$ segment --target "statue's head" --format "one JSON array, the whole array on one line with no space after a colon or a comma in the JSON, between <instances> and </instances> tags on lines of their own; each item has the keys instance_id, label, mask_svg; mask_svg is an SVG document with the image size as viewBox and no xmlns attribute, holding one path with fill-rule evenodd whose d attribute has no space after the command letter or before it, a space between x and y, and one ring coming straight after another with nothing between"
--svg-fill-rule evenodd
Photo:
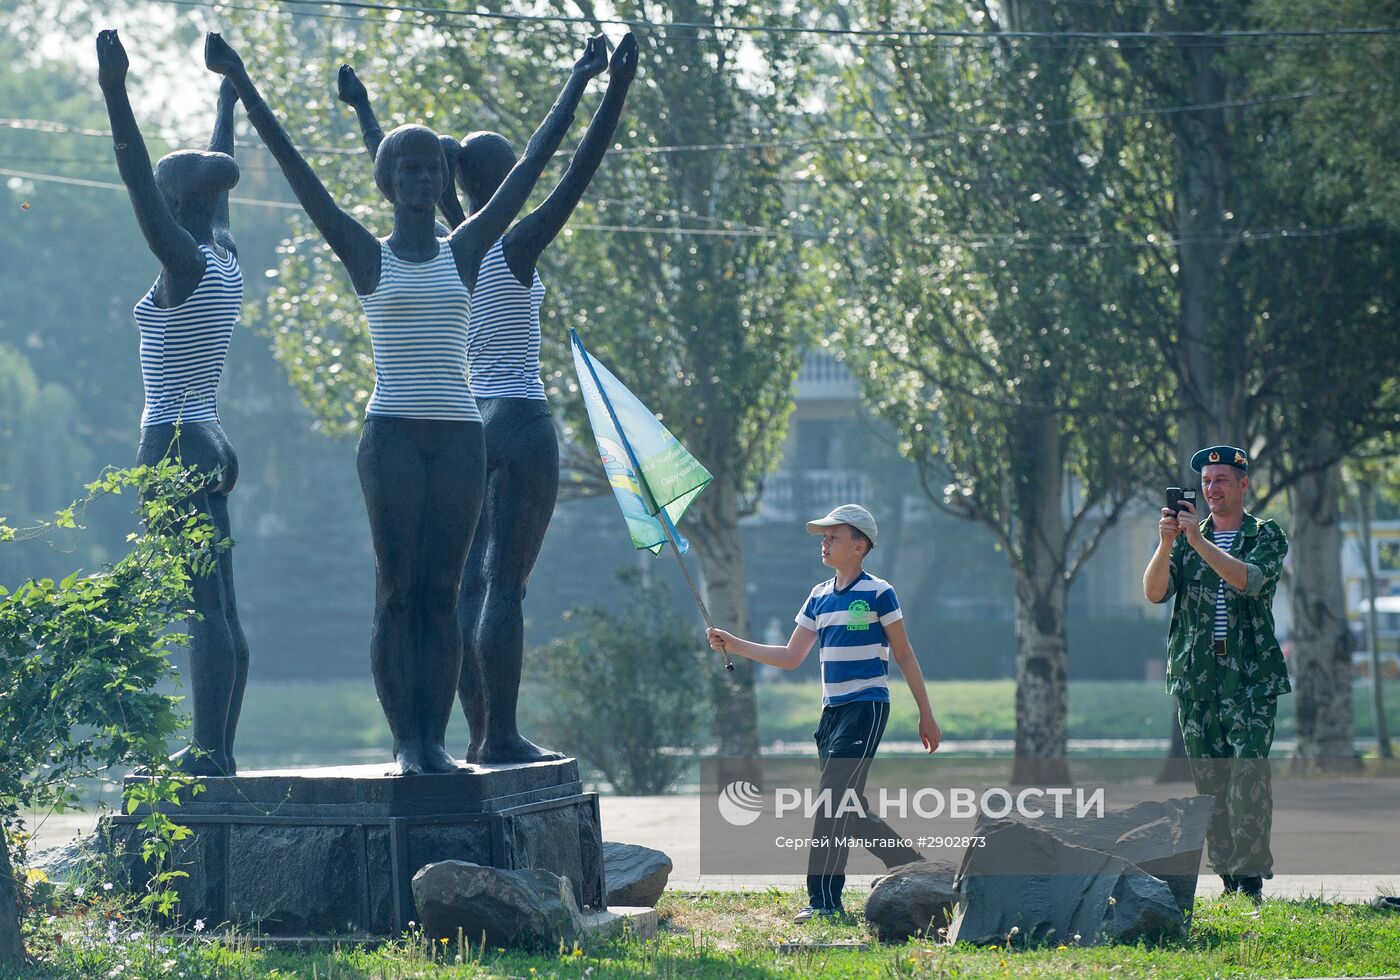
<instances>
[{"instance_id":1,"label":"statue's head","mask_svg":"<svg viewBox=\"0 0 1400 980\"><path fill-rule=\"evenodd\" d=\"M227 192L237 185L240 175L239 169L233 157L225 153L201 150L179 150L166 155L159 160L154 171L157 186L173 211L177 214L199 207L207 207L218 194Z\"/></svg>"},{"instance_id":2,"label":"statue's head","mask_svg":"<svg viewBox=\"0 0 1400 980\"><path fill-rule=\"evenodd\" d=\"M446 157L436 132L419 125L405 125L396 128L385 136L378 149L375 160L375 180L382 193L393 204L406 203L433 208L445 189L450 178Z\"/></svg>"},{"instance_id":3,"label":"statue's head","mask_svg":"<svg viewBox=\"0 0 1400 980\"><path fill-rule=\"evenodd\" d=\"M474 206L485 205L516 163L516 154L510 142L499 134L487 131L469 133L462 141L459 168L459 180L462 188Z\"/></svg>"}]
</instances>

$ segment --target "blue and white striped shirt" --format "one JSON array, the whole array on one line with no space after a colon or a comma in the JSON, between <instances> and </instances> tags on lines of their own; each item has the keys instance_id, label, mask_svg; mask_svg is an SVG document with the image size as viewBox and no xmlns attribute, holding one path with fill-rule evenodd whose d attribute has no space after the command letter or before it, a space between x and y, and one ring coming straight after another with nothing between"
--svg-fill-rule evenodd
<instances>
[{"instance_id":1,"label":"blue and white striped shirt","mask_svg":"<svg viewBox=\"0 0 1400 980\"><path fill-rule=\"evenodd\" d=\"M834 578L817 585L795 618L797 624L818 634L824 706L865 700L888 702L888 664L890 649L885 627L901 619L903 615L891 584L864 572L845 589L836 590Z\"/></svg>"},{"instance_id":2,"label":"blue and white striped shirt","mask_svg":"<svg viewBox=\"0 0 1400 980\"><path fill-rule=\"evenodd\" d=\"M141 423L143 427L178 421L218 421L216 396L234 326L241 312L243 281L237 259L231 252L222 258L209 245L199 245L205 257L205 272L192 294L180 305L167 309L155 305L156 284L138 302L133 311L140 333L140 361L145 400Z\"/></svg>"},{"instance_id":3,"label":"blue and white striped shirt","mask_svg":"<svg viewBox=\"0 0 1400 980\"><path fill-rule=\"evenodd\" d=\"M472 393L478 398L519 397L546 400L546 393L540 377L540 354L541 340L540 309L546 292L537 270L529 287L522 286L505 259L502 238L495 243L482 261L475 289L472 294L468 349L471 366L470 383Z\"/></svg>"},{"instance_id":4,"label":"blue and white striped shirt","mask_svg":"<svg viewBox=\"0 0 1400 980\"><path fill-rule=\"evenodd\" d=\"M424 262L408 262L396 256L385 240L381 240L381 266L379 282L373 293L358 296L369 322L375 370L375 387L367 407L367 415L458 421L480 421L480 415L469 388L467 346L470 294L461 279L448 240L439 238L437 256Z\"/></svg>"},{"instance_id":5,"label":"blue and white striped shirt","mask_svg":"<svg viewBox=\"0 0 1400 980\"><path fill-rule=\"evenodd\" d=\"M1228 626L1224 579L1222 577L1218 586L1215 603L1215 612L1213 628L1213 639L1222 640L1227 638ZM1212 530L1212 537L1215 544L1224 551L1229 551L1239 531L1216 531Z\"/></svg>"}]
</instances>

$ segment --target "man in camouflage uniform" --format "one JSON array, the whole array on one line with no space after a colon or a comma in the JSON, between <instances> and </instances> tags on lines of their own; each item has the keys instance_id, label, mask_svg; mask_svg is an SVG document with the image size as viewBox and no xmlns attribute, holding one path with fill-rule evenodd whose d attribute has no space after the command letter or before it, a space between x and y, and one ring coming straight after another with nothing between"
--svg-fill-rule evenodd
<instances>
[{"instance_id":1,"label":"man in camouflage uniform","mask_svg":"<svg viewBox=\"0 0 1400 980\"><path fill-rule=\"evenodd\" d=\"M1292 690L1274 627L1272 603L1288 546L1284 532L1273 520L1260 520L1243 509L1249 483L1247 454L1234 447L1215 445L1193 455L1191 468L1202 476L1202 494L1210 516L1198 525L1195 507L1182 502L1180 511L1164 508L1159 523L1159 544L1144 573L1144 597L1158 604L1175 597L1168 641L1167 691L1176 696L1181 727L1197 791L1215 798L1208 834L1210 860L1229 892L1239 890L1259 902L1264 878L1272 876L1271 833L1272 795L1267 756L1273 739L1277 697Z\"/></svg>"}]
</instances>

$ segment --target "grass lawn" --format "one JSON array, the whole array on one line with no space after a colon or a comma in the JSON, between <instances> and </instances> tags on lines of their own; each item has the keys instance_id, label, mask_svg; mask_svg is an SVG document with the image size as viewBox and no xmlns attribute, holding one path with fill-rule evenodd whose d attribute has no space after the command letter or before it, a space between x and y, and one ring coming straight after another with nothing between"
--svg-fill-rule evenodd
<instances>
[{"instance_id":1,"label":"grass lawn","mask_svg":"<svg viewBox=\"0 0 1400 980\"><path fill-rule=\"evenodd\" d=\"M250 684L239 729L237 756L243 768L384 761L390 737L370 682L338 679L312 683ZM1085 682L1070 683L1070 738L1104 739L1167 738L1173 700L1154 682ZM1008 739L1014 737L1014 682L1003 680L933 682L929 693L946 738L951 740ZM820 713L820 692L816 682L762 684L758 689L760 736L765 745L779 740L809 744ZM893 703L886 741L916 741L917 712L907 689L897 681L892 685ZM542 692L527 689L521 697L522 725L527 734L538 730L536 719L548 704ZM1357 685L1353 700L1358 737L1372 732L1368 687ZM1400 732L1400 682L1390 682L1385 692L1391 732ZM1292 738L1294 731L1293 697L1281 698L1276 738ZM459 711L454 713L448 736L448 749L461 754L467 743L467 728Z\"/></svg>"},{"instance_id":2,"label":"grass lawn","mask_svg":"<svg viewBox=\"0 0 1400 980\"><path fill-rule=\"evenodd\" d=\"M1176 699L1166 694L1162 682L1122 681L1082 681L1069 683L1068 737L1087 739L1168 738ZM1015 724L1015 684L1012 680L932 682L929 686L930 699L946 739L1013 739ZM819 715L820 693L818 682L762 684L758 689L760 733L764 743L777 739L810 741ZM885 740L917 740L917 708L903 683L891 678L892 705ZM1357 737L1373 736L1370 690L1364 682L1353 687L1353 710ZM1382 689L1391 733L1400 732L1400 681L1389 681ZM1275 738L1290 739L1295 735L1294 697L1280 697Z\"/></svg>"},{"instance_id":3,"label":"grass lawn","mask_svg":"<svg viewBox=\"0 0 1400 980\"><path fill-rule=\"evenodd\" d=\"M1198 901L1189 938L1159 946L1043 947L1032 950L951 946L917 940L889 947L875 942L858 918L843 924L792 925L789 918L803 902L798 894L774 890L766 893L667 894L659 905L661 933L654 941L590 941L571 949L544 954L426 944L421 937L371 948L349 946L299 953L261 948L254 938L208 939L156 937L128 921L110 919L111 909L66 910L29 943L41 962L23 973L26 980L66 977L213 978L315 978L319 980L361 980L420 977L796 977L1061 976L1069 974L1124 977L1281 977L1371 975L1393 971L1400 962L1400 914L1376 912L1363 905L1331 905L1316 901L1268 901L1257 916L1248 900L1236 896ZM778 951L781 943L867 943L867 949ZM864 896L851 894L848 908L857 913Z\"/></svg>"}]
</instances>

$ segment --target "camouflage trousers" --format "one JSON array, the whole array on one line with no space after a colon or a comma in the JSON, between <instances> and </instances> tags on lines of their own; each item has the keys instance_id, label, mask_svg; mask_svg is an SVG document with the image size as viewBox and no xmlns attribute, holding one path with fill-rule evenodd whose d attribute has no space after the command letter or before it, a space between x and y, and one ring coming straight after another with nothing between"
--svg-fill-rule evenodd
<instances>
[{"instance_id":1,"label":"camouflage trousers","mask_svg":"<svg viewBox=\"0 0 1400 980\"><path fill-rule=\"evenodd\" d=\"M1267 698L1232 701L1197 701L1178 697L1179 718L1197 792L1215 798L1207 835L1210 863L1218 874L1224 875L1272 877L1273 863L1270 845L1273 806L1271 775L1267 758L1273 740L1276 699Z\"/></svg>"}]
</instances>

